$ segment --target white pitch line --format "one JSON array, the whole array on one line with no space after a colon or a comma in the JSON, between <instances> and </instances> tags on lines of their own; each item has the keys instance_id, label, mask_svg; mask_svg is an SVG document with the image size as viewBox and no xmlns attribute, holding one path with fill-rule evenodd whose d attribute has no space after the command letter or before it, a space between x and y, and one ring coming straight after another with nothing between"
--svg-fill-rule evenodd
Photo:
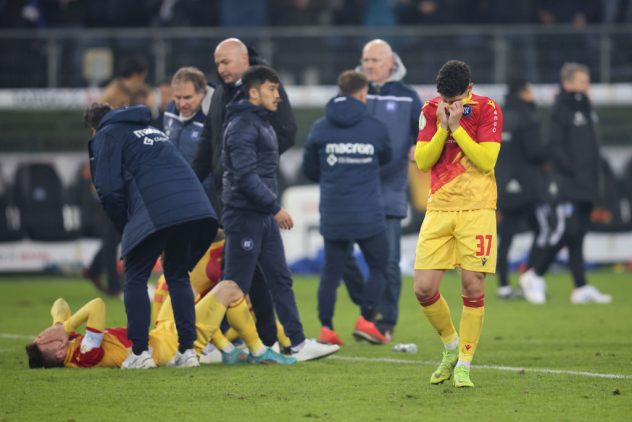
<instances>
[{"instance_id":1,"label":"white pitch line","mask_svg":"<svg viewBox=\"0 0 632 422\"><path fill-rule=\"evenodd\" d=\"M583 371L561 370L546 368L528 368L488 365L473 365L474 368L481 369L487 369L511 372L540 373L562 375L572 375L585 377L613 379L632 379L632 375L616 374L598 373ZM342 356L333 356L329 359L357 362L382 363L404 364L433 366L438 364L434 361L419 361L390 358L374 358L364 357Z\"/></svg>"},{"instance_id":2,"label":"white pitch line","mask_svg":"<svg viewBox=\"0 0 632 422\"><path fill-rule=\"evenodd\" d=\"M585 371L561 370L546 368L527 368L490 365L472 365L476 368L512 372L526 372L563 375L571 375L595 378L616 379L632 379L632 375L617 374L597 373ZM434 361L418 361L402 359L388 358L375 358L347 356L332 356L328 359L357 362L384 363L418 365L433 366L438 363ZM6 333L0 333L0 338L27 340L33 340L36 336L29 335Z\"/></svg>"},{"instance_id":3,"label":"white pitch line","mask_svg":"<svg viewBox=\"0 0 632 422\"><path fill-rule=\"evenodd\" d=\"M34 335L24 335L20 334L4 333L0 333L0 338L11 339L30 340L34 340L36 336Z\"/></svg>"}]
</instances>

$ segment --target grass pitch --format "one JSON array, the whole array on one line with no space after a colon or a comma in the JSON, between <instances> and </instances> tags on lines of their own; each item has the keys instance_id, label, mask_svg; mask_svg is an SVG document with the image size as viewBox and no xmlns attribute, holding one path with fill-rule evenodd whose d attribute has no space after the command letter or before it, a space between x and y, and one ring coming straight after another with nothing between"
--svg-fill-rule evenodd
<instances>
[{"instance_id":1,"label":"grass pitch","mask_svg":"<svg viewBox=\"0 0 632 422\"><path fill-rule=\"evenodd\" d=\"M335 319L336 329L347 344L332 358L285 367L226 367L215 365L188 370L163 368L147 371L124 371L109 369L76 369L28 370L23 346L50 322L48 312L53 299L64 296L74 310L97 295L89 283L73 278L5 277L0 278L0 421L43 420L47 421L154 420L221 420L294 421L301 420L362 421L476 420L509 421L515 420L598 421L630 420L632 407L632 273L593 272L588 278L603 291L614 294L613 305L570 305L571 283L568 273L548 277L550 300L545 306L534 306L522 301L497 301L494 278L488 279L485 326L472 371L473 389L456 389L448 383L434 387L427 382L441 355L441 342L421 314L413 296L410 277L404 280L400 311L401 315L394 343L415 343L420 347L417 354L395 353L390 346L374 346L353 341L351 331L358 312L341 286ZM295 290L307 336L316 337L319 329L316 313L317 277L295 277ZM441 291L451 305L457 328L461 305L457 273L448 273ZM107 298L108 326L125 326L124 306L120 300Z\"/></svg>"}]
</instances>

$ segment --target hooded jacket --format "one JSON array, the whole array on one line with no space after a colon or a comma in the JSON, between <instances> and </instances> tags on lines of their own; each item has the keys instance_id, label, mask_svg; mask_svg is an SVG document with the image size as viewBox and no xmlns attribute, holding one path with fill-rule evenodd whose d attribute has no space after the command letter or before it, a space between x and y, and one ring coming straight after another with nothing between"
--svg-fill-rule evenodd
<instances>
[{"instance_id":1,"label":"hooded jacket","mask_svg":"<svg viewBox=\"0 0 632 422\"><path fill-rule=\"evenodd\" d=\"M397 54L393 52L395 64L389 79L382 85L370 84L367 106L370 114L386 125L390 139L392 151L392 161L381 169L382 193L386 217L404 218L407 214L408 166L408 153L411 146L415 145L418 132L418 123L422 105L419 97L415 90L402 82L406 74L406 68Z\"/></svg>"},{"instance_id":2,"label":"hooded jacket","mask_svg":"<svg viewBox=\"0 0 632 422\"><path fill-rule=\"evenodd\" d=\"M554 169L553 177L556 181L559 193L559 200L565 201L595 203L601 192L600 146L596 130L597 116L593 110L588 97L582 93L561 91L556 98L550 112L550 118L547 133L545 138L549 147L550 158Z\"/></svg>"},{"instance_id":3,"label":"hooded jacket","mask_svg":"<svg viewBox=\"0 0 632 422\"><path fill-rule=\"evenodd\" d=\"M226 107L231 102L236 102L244 98L244 93L240 87L225 84L218 75L220 81L217 85L212 97L210 109L205 121L199 142L198 152L193 161L193 168L200 181L205 180L210 173L212 175L213 185L212 192L208 192L212 203L216 210L221 214L221 207L223 171L222 154ZM281 85L278 90L281 98L277 111L271 114L269 120L276 133L279 147L279 153L282 153L294 145L297 128L294 116L287 94ZM251 66L266 64L253 50L249 48L249 61Z\"/></svg>"},{"instance_id":4,"label":"hooded jacket","mask_svg":"<svg viewBox=\"0 0 632 422\"><path fill-rule=\"evenodd\" d=\"M247 100L243 99L227 105L226 129L223 137L224 141L223 152L223 182L222 201L224 207L242 210L253 211L265 214L276 214L280 209L277 197L277 171L279 163L279 148L276 134L269 120L270 112L262 107L254 105Z\"/></svg>"},{"instance_id":5,"label":"hooded jacket","mask_svg":"<svg viewBox=\"0 0 632 422\"><path fill-rule=\"evenodd\" d=\"M498 209L502 211L515 210L533 203L540 199L539 193L543 187L541 166L546 155L545 146L542 140L539 125L534 115L535 107L533 103L526 102L515 96L508 96L503 107L504 120L503 124L502 145L495 169L498 191Z\"/></svg>"},{"instance_id":6,"label":"hooded jacket","mask_svg":"<svg viewBox=\"0 0 632 422\"><path fill-rule=\"evenodd\" d=\"M326 116L315 122L308 136L304 151L303 168L305 175L312 180L320 183L320 232L325 239L351 240L368 238L386 229L382 195L380 184L380 166L389 162L391 158L391 150L387 128L375 118L369 115L365 104L352 97L341 96L331 99L326 107Z\"/></svg>"},{"instance_id":7,"label":"hooded jacket","mask_svg":"<svg viewBox=\"0 0 632 422\"><path fill-rule=\"evenodd\" d=\"M190 221L205 219L216 219L216 215L192 169L165 134L157 129L148 125L151 120L151 113L144 105L112 110L99 123L95 137L89 143L89 149L92 179L104 209L122 235L122 257L126 255L144 239L156 231Z\"/></svg>"},{"instance_id":8,"label":"hooded jacket","mask_svg":"<svg viewBox=\"0 0 632 422\"><path fill-rule=\"evenodd\" d=\"M176 107L175 101L171 101L167 106L163 119L163 123L164 131L169 138L176 146L188 163L191 164L197 153L200 137L210 106L212 95L215 89L211 86L207 86L207 90L198 110L188 119L182 119L179 111Z\"/></svg>"}]
</instances>

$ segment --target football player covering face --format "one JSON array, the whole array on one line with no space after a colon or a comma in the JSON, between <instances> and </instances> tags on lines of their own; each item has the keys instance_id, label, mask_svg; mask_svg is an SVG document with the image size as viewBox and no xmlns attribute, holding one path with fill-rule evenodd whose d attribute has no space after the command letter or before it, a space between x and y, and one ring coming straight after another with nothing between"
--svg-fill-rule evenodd
<instances>
[{"instance_id":1,"label":"football player covering face","mask_svg":"<svg viewBox=\"0 0 632 422\"><path fill-rule=\"evenodd\" d=\"M442 128L446 130L455 131L459 126L461 117L463 116L463 102L470 94L474 85L470 83L465 91L461 94L451 97L440 96L442 99L437 107L437 114L440 120Z\"/></svg>"}]
</instances>

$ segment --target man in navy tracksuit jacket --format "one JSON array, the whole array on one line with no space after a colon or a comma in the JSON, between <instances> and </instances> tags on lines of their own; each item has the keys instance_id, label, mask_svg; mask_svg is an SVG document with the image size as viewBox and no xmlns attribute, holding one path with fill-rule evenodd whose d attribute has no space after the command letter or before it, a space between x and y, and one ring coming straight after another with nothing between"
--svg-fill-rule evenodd
<instances>
[{"instance_id":1,"label":"man in navy tracksuit jacket","mask_svg":"<svg viewBox=\"0 0 632 422\"><path fill-rule=\"evenodd\" d=\"M284 249L279 229L290 229L294 226L291 216L279 205L276 173L279 162L279 147L276 134L269 120L270 113L276 110L280 99L278 75L271 69L264 66L252 66L242 77L245 99L227 105L227 117L222 156L224 168L222 196L223 210L221 219L226 235L224 254L224 280L234 281L244 295L250 292L256 265L260 266L265 280L258 278L254 282L267 282L279 319L292 343L292 354L299 361L322 357L335 352L340 347L321 344L305 338L294 295L291 276L285 257Z\"/></svg>"},{"instance_id":2,"label":"man in navy tracksuit jacket","mask_svg":"<svg viewBox=\"0 0 632 422\"><path fill-rule=\"evenodd\" d=\"M151 113L145 106L137 106L112 110L108 104L95 104L87 110L84 119L95 135L89 144L92 180L105 210L118 230L122 232L122 256L125 261L124 301L128 320L128 336L133 343L132 352L128 358L128 367L151 367L151 357L148 353L148 331L150 323L150 305L147 293L147 281L157 259L164 253L163 262L164 272L170 291L179 339L179 356L190 356L196 336L193 296L188 273L210 244L217 230L216 214L191 168L164 133L150 126ZM189 363L196 359L194 354Z\"/></svg>"},{"instance_id":3,"label":"man in navy tracksuit jacket","mask_svg":"<svg viewBox=\"0 0 632 422\"><path fill-rule=\"evenodd\" d=\"M404 84L402 80L406 74L406 69L400 58L384 40L376 39L367 43L363 49L361 70L370 82L367 106L371 115L386 125L391 142L392 161L381 168L382 197L386 218L388 246L387 280L380 306L381 319L377 323L378 328L390 338L398 319L398 310L402 281L400 266L401 221L407 214L408 171L409 161L408 157L410 148L415 145L418 131L418 123L422 105L419 97L414 89Z\"/></svg>"},{"instance_id":4,"label":"man in navy tracksuit jacket","mask_svg":"<svg viewBox=\"0 0 632 422\"><path fill-rule=\"evenodd\" d=\"M187 162L191 165L196 155L201 135L214 91L214 87L208 85L205 76L199 69L192 67L184 67L177 70L172 79L171 84L175 99L168 103L163 119L164 132L176 146Z\"/></svg>"},{"instance_id":5,"label":"man in navy tracksuit jacket","mask_svg":"<svg viewBox=\"0 0 632 422\"><path fill-rule=\"evenodd\" d=\"M365 76L355 71L345 71L339 78L340 95L332 99L326 106L326 118L321 118L314 124L305 147L303 169L308 178L320 182L321 193L320 200L321 223L320 230L325 242L325 260L318 293L319 317L322 325L321 340L340 344L341 340L333 330L333 315L337 289L350 251L354 242L359 244L369 267L369 277L363 289L361 308L361 315L356 323L354 335L375 343L385 343L386 339L374 325L373 320L376 316L385 282L388 251L384 210L380 182L380 166L391 160L390 143L386 127L368 113L366 103L368 91L368 82Z\"/></svg>"}]
</instances>

